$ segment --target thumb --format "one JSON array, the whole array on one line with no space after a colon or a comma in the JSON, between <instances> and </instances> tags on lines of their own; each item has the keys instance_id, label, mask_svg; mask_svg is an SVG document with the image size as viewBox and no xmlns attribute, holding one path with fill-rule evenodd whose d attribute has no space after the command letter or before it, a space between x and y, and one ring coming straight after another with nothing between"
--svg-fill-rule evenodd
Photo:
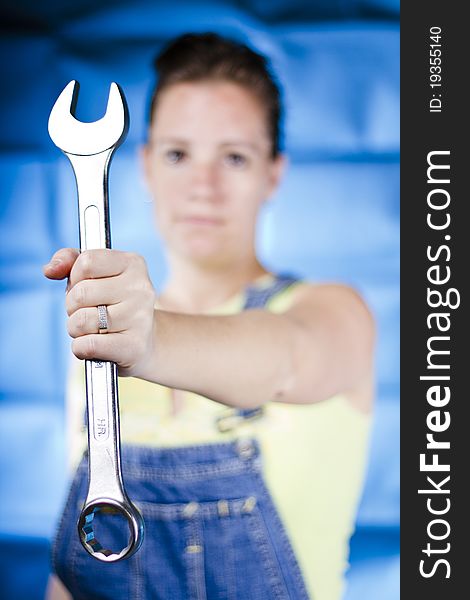
<instances>
[{"instance_id":1,"label":"thumb","mask_svg":"<svg viewBox=\"0 0 470 600\"><path fill-rule=\"evenodd\" d=\"M74 263L79 255L79 251L71 248L64 248L56 252L48 263L43 266L43 273L47 278L55 280L60 280L69 276Z\"/></svg>"}]
</instances>

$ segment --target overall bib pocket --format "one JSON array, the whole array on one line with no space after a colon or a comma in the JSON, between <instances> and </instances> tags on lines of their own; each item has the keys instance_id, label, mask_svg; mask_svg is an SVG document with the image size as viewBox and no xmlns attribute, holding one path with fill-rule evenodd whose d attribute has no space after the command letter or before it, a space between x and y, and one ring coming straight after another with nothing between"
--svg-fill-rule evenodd
<instances>
[{"instance_id":1,"label":"overall bib pocket","mask_svg":"<svg viewBox=\"0 0 470 600\"><path fill-rule=\"evenodd\" d=\"M281 521L262 478L258 444L252 441L242 444L236 442L164 449L123 447L123 474L129 495L142 512L146 529L144 542L140 550L130 558L116 563L102 563L91 557L82 547L78 537L76 524L86 492L87 476L86 463L82 462L75 477L54 545L54 568L76 600L309 600L298 564Z\"/></svg>"}]
</instances>

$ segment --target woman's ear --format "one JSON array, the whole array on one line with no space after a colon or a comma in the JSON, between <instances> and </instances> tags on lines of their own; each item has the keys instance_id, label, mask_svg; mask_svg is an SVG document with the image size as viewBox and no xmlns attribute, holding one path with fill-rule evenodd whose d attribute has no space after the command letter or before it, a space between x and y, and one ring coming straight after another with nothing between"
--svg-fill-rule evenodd
<instances>
[{"instance_id":1,"label":"woman's ear","mask_svg":"<svg viewBox=\"0 0 470 600\"><path fill-rule=\"evenodd\" d=\"M266 199L269 199L277 189L279 186L284 173L288 165L288 158L286 154L279 153L271 162L269 167L269 171L268 192Z\"/></svg>"},{"instance_id":2,"label":"woman's ear","mask_svg":"<svg viewBox=\"0 0 470 600\"><path fill-rule=\"evenodd\" d=\"M139 161L142 172L144 176L145 183L149 186L151 172L150 161L150 149L148 143L143 143L138 146L138 153Z\"/></svg>"}]
</instances>

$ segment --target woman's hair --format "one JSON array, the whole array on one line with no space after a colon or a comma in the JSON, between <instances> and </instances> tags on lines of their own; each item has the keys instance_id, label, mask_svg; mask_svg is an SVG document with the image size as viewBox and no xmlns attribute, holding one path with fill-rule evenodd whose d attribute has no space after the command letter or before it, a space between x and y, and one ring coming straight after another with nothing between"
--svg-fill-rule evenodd
<instances>
[{"instance_id":1,"label":"woman's hair","mask_svg":"<svg viewBox=\"0 0 470 600\"><path fill-rule=\"evenodd\" d=\"M274 159L281 150L281 133L280 135L282 109L280 88L271 72L266 58L243 44L214 33L191 34L182 35L172 40L154 60L154 66L158 79L151 98L149 120L151 125L158 99L164 89L176 83L220 80L236 83L250 91L260 100L266 112L269 136L271 140L271 154Z\"/></svg>"}]
</instances>

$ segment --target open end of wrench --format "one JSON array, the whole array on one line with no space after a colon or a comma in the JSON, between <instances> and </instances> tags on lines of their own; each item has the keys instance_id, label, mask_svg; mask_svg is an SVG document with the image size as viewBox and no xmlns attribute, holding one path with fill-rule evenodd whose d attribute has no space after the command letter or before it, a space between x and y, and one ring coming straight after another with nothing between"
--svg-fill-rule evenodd
<instances>
[{"instance_id":1,"label":"open end of wrench","mask_svg":"<svg viewBox=\"0 0 470 600\"><path fill-rule=\"evenodd\" d=\"M73 79L64 89L57 99L51 111L48 124L49 135L56 146L68 154L87 156L100 153L118 145L126 136L129 122L127 105L124 96L116 83L111 83L106 112L102 118L94 122L88 123L77 120L74 115L78 97L79 83Z\"/></svg>"},{"instance_id":2,"label":"open end of wrench","mask_svg":"<svg viewBox=\"0 0 470 600\"><path fill-rule=\"evenodd\" d=\"M92 557L104 562L115 562L129 557L139 549L143 539L143 519L139 511L134 507L126 506L110 499L98 499L86 505L81 513L78 524L79 537L83 546ZM110 547L110 537L114 538L113 545L125 539L125 531L121 531L127 522L128 529L127 543L121 544L121 548Z\"/></svg>"}]
</instances>

